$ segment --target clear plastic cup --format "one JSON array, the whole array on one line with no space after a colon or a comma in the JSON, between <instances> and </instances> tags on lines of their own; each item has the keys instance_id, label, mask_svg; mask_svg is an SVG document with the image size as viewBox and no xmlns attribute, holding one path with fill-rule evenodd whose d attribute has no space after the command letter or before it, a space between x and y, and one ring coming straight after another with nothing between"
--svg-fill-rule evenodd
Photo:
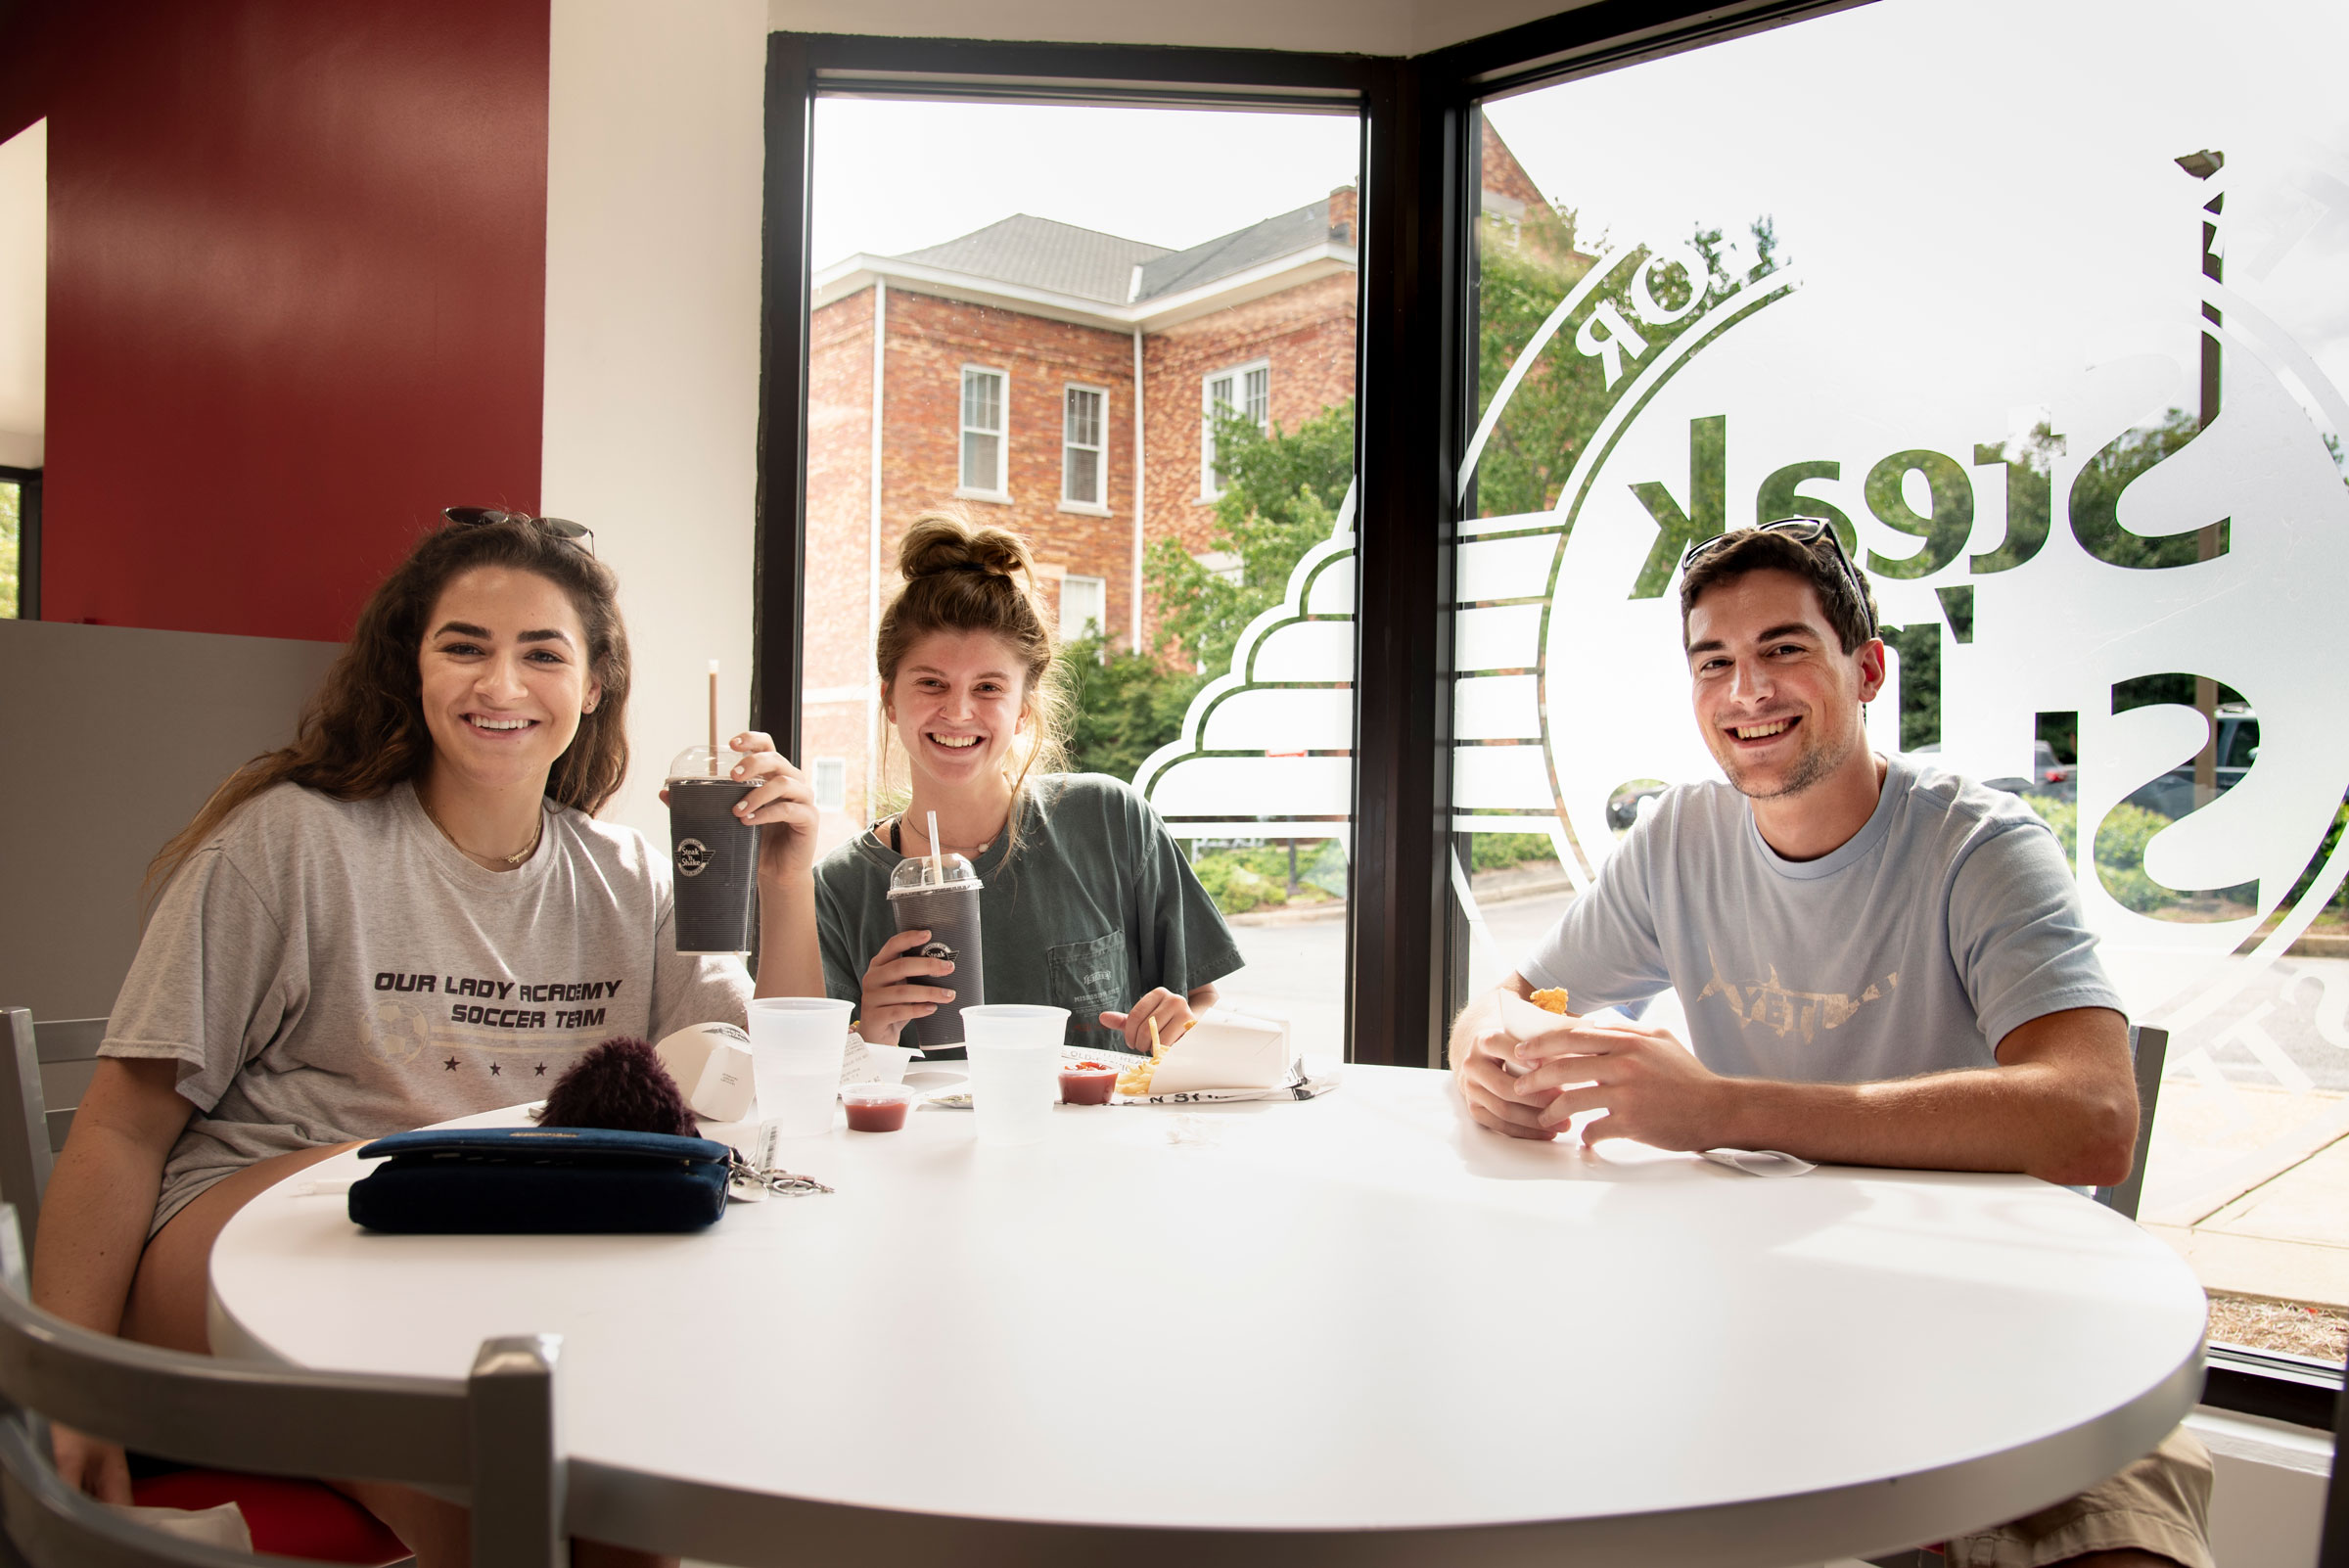
<instances>
[{"instance_id":1,"label":"clear plastic cup","mask_svg":"<svg viewBox=\"0 0 2349 1568\"><path fill-rule=\"evenodd\" d=\"M852 1003L833 998L772 997L752 1000L748 1019L760 1118L776 1124L778 1137L805 1137L827 1133L840 1088Z\"/></svg>"},{"instance_id":2,"label":"clear plastic cup","mask_svg":"<svg viewBox=\"0 0 2349 1568\"><path fill-rule=\"evenodd\" d=\"M961 1010L969 1063L969 1080L978 1142L990 1145L1018 1145L1042 1141L1049 1130L1052 1106L1058 1098L1060 1051L1070 1017L1069 1009L1029 1004L980 1004Z\"/></svg>"}]
</instances>

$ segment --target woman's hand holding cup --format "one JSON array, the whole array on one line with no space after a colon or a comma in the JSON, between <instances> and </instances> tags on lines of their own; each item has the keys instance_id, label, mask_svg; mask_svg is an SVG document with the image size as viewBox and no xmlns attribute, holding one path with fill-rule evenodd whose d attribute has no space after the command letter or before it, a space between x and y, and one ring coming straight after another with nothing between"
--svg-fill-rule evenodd
<instances>
[{"instance_id":1,"label":"woman's hand holding cup","mask_svg":"<svg viewBox=\"0 0 2349 1568\"><path fill-rule=\"evenodd\" d=\"M728 744L743 759L732 770L734 777L756 785L735 807L736 815L747 824L761 827L759 876L762 884L787 883L809 877L814 859L818 816L810 778L776 750L770 737L761 732L743 732Z\"/></svg>"},{"instance_id":2,"label":"woman's hand holding cup","mask_svg":"<svg viewBox=\"0 0 2349 1568\"><path fill-rule=\"evenodd\" d=\"M930 942L931 932L918 928L898 932L882 945L862 978L858 1034L869 1042L894 1044L905 1024L935 1012L939 1004L954 1001L956 993L950 990L918 984L919 977L951 974L956 966L949 960L911 953L910 949Z\"/></svg>"}]
</instances>

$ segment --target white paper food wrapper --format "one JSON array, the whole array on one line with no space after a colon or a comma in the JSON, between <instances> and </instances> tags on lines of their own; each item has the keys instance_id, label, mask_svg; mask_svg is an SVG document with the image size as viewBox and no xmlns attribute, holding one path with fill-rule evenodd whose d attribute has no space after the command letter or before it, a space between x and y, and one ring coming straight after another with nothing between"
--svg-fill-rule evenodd
<instances>
[{"instance_id":1,"label":"white paper food wrapper","mask_svg":"<svg viewBox=\"0 0 2349 1568\"><path fill-rule=\"evenodd\" d=\"M713 1122L733 1123L750 1119L756 1111L756 1086L748 1034L732 1024L718 1022L690 1026L668 1035L654 1048L697 1116Z\"/></svg>"},{"instance_id":2,"label":"white paper food wrapper","mask_svg":"<svg viewBox=\"0 0 2349 1568\"><path fill-rule=\"evenodd\" d=\"M1288 1025L1282 1021L1219 1011L1212 1012L1171 1045L1151 1076L1151 1096L1209 1089L1251 1089L1271 1087L1284 1082L1289 1075Z\"/></svg>"},{"instance_id":3,"label":"white paper food wrapper","mask_svg":"<svg viewBox=\"0 0 2349 1568\"><path fill-rule=\"evenodd\" d=\"M902 1084L909 1063L923 1055L918 1048L869 1042L852 1033L849 1036L844 1053L842 1083L846 1084L865 1083Z\"/></svg>"},{"instance_id":4,"label":"white paper food wrapper","mask_svg":"<svg viewBox=\"0 0 2349 1568\"><path fill-rule=\"evenodd\" d=\"M193 1510L127 1504L107 1504L122 1517L176 1538L249 1553L253 1549L249 1527L237 1503L223 1502L207 1509Z\"/></svg>"}]
</instances>

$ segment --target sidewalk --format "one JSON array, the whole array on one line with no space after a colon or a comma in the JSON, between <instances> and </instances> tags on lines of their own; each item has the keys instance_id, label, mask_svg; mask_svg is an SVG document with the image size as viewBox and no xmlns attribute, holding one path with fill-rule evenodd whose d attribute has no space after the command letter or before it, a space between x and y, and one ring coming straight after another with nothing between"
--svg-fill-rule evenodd
<instances>
[{"instance_id":1,"label":"sidewalk","mask_svg":"<svg viewBox=\"0 0 2349 1568\"><path fill-rule=\"evenodd\" d=\"M2341 1222L2349 1212L2349 1095L2314 1089L2295 1095L2276 1087L2237 1084L2227 1093L2191 1078L2164 1078L2146 1168L2158 1177L2145 1192L2140 1221L2187 1259L2208 1289L2239 1295L2349 1310L2349 1236Z\"/></svg>"}]
</instances>

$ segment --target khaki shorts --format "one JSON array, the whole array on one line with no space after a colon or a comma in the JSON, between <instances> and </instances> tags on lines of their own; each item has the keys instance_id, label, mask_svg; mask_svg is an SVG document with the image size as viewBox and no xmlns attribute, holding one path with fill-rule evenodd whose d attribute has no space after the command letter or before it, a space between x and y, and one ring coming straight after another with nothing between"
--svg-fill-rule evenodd
<instances>
[{"instance_id":1,"label":"khaki shorts","mask_svg":"<svg viewBox=\"0 0 2349 1568\"><path fill-rule=\"evenodd\" d=\"M2208 1545L2208 1513L2213 1468L2207 1449L2183 1427L2173 1430L2154 1452L2074 1498L1994 1529L1951 1539L1944 1546L1949 1568L2042 1568L2092 1552L2135 1548L2167 1557L2187 1568L2215 1568Z\"/></svg>"}]
</instances>

